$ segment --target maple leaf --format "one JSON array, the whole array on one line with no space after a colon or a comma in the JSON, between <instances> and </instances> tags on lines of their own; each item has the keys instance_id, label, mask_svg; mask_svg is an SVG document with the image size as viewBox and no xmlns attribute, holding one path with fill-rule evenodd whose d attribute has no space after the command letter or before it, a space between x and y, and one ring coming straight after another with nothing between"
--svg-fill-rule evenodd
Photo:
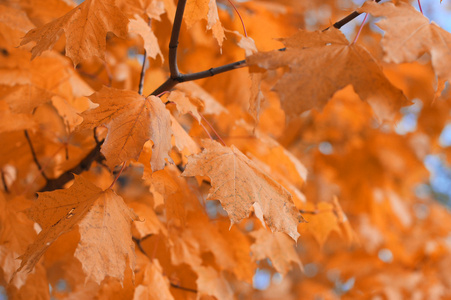
<instances>
[{"instance_id":1,"label":"maple leaf","mask_svg":"<svg viewBox=\"0 0 451 300\"><path fill-rule=\"evenodd\" d=\"M284 234L279 232L275 233L271 233L264 229L260 229L249 234L257 240L250 246L254 260L260 260L268 258L270 259L276 271L284 275L291 269L291 264L294 263L298 265L301 270L302 268L302 264L294 248L294 243Z\"/></svg>"},{"instance_id":2,"label":"maple leaf","mask_svg":"<svg viewBox=\"0 0 451 300\"><path fill-rule=\"evenodd\" d=\"M196 270L199 277L196 282L198 286L199 294L202 295L209 295L214 296L218 299L232 300L234 297L233 291L229 284L224 279L223 274L217 271L213 268L209 266L205 267L200 265Z\"/></svg>"},{"instance_id":3,"label":"maple leaf","mask_svg":"<svg viewBox=\"0 0 451 300\"><path fill-rule=\"evenodd\" d=\"M15 271L20 265L20 264L16 258L25 251L30 241L36 237L36 233L33 228L33 222L30 220L21 212L20 213L16 206L24 200L20 198L12 199L8 202L2 194L0 192L0 263L3 275L3 280L6 282L10 282ZM14 281L12 283L19 289L25 282L25 274L21 273L20 276L16 276Z\"/></svg>"},{"instance_id":4,"label":"maple leaf","mask_svg":"<svg viewBox=\"0 0 451 300\"><path fill-rule=\"evenodd\" d=\"M201 122L201 117L199 114L197 107L192 103L191 102L188 97L185 96L185 94L179 91L172 91L168 98L168 101L175 103L178 111L183 114L185 114L190 113L200 124Z\"/></svg>"},{"instance_id":5,"label":"maple leaf","mask_svg":"<svg viewBox=\"0 0 451 300\"><path fill-rule=\"evenodd\" d=\"M26 14L22 11L16 8L10 7L4 5L0 5L0 24L8 28L8 30L4 30L0 29L0 45L7 45L16 46L20 41L20 39L23 35L25 33L34 27L32 21L31 23Z\"/></svg>"},{"instance_id":6,"label":"maple leaf","mask_svg":"<svg viewBox=\"0 0 451 300\"><path fill-rule=\"evenodd\" d=\"M159 98L152 96L146 98L133 91L120 90L112 88L103 87L102 89L89 97L93 102L100 104L97 108L87 111L82 114L83 119L82 128L87 127L93 128L97 126L104 125L108 128L108 134L102 147L102 152L106 158L107 165L112 169L121 162L138 158L146 141L152 140L153 144L151 162L152 171L163 169L165 164L165 159L171 160L168 154L172 147L171 140L172 133L169 113Z\"/></svg>"},{"instance_id":7,"label":"maple leaf","mask_svg":"<svg viewBox=\"0 0 451 300\"><path fill-rule=\"evenodd\" d=\"M333 204L325 202L319 202L316 206L312 205L306 205L303 209L310 211L314 211L319 213L310 216L306 216L307 223L304 230L309 230L317 241L320 246L322 247L330 234L334 231L341 234L341 231L339 225L339 221L336 216L333 209Z\"/></svg>"},{"instance_id":8,"label":"maple leaf","mask_svg":"<svg viewBox=\"0 0 451 300\"><path fill-rule=\"evenodd\" d=\"M299 237L296 226L302 221L302 217L295 207L288 191L262 171L250 160L235 147L224 147L215 141L203 140L204 150L199 154L190 156L185 170L181 176L208 176L211 180L212 187L207 198L213 200L218 199L228 213L233 224L238 223L243 219L249 216L251 209L257 204L263 215L259 219L268 225L272 231L280 231L285 232L295 240Z\"/></svg>"},{"instance_id":9,"label":"maple leaf","mask_svg":"<svg viewBox=\"0 0 451 300\"><path fill-rule=\"evenodd\" d=\"M386 17L376 23L385 33L381 43L385 53L384 60L388 62L400 63L405 62L411 62L418 59L425 53L430 53L433 67L439 77L445 78L451 81L451 34L438 26L435 22L431 22L421 13L408 3L404 2L400 2L396 6L389 2L378 5L368 0L358 11L367 12L376 17Z\"/></svg>"},{"instance_id":10,"label":"maple leaf","mask_svg":"<svg viewBox=\"0 0 451 300\"><path fill-rule=\"evenodd\" d=\"M28 212L29 217L38 223L42 229L34 242L30 245L25 253L19 257L22 261L17 272L24 268L30 272L48 247L61 235L72 230L78 223L81 237L75 255L81 260L84 270L88 276L99 283L108 275L122 279L126 265L126 258L132 270L134 266L134 248L131 239L131 221L137 218L124 203L122 198L118 196L110 189L103 191L88 180L76 175L73 185L69 189L40 193L37 201Z\"/></svg>"},{"instance_id":11,"label":"maple leaf","mask_svg":"<svg viewBox=\"0 0 451 300\"><path fill-rule=\"evenodd\" d=\"M78 223L80 234L80 241L74 254L74 256L82 262L83 270L87 276L87 280L91 279L100 284L105 277L109 276L117 278L122 282L124 278L124 272L127 266L134 271L135 261L134 244L132 240L131 229L131 224L133 220L137 220L137 216L129 209L120 196L116 195L113 190L109 189L101 193L90 207L82 220Z\"/></svg>"},{"instance_id":12,"label":"maple leaf","mask_svg":"<svg viewBox=\"0 0 451 300\"><path fill-rule=\"evenodd\" d=\"M170 292L170 283L167 277L163 276L163 270L158 260L155 259L145 265L144 276L142 284L138 285L135 290L134 299L159 299L170 300L174 298Z\"/></svg>"},{"instance_id":13,"label":"maple leaf","mask_svg":"<svg viewBox=\"0 0 451 300\"><path fill-rule=\"evenodd\" d=\"M31 115L25 114L16 114L11 112L6 106L4 102L0 102L0 133L34 128L38 124L33 119ZM12 119L15 122L11 122Z\"/></svg>"},{"instance_id":14,"label":"maple leaf","mask_svg":"<svg viewBox=\"0 0 451 300\"><path fill-rule=\"evenodd\" d=\"M75 66L80 62L84 60L88 60L95 56L103 59L106 46L106 35L109 30L120 37L126 38L128 20L115 5L113 0L86 0L63 16L38 28L29 31L24 37L20 45L24 45L35 40L36 44L31 50L33 59L44 51L52 49L54 45L64 32L66 37L66 55L71 58Z\"/></svg>"},{"instance_id":15,"label":"maple leaf","mask_svg":"<svg viewBox=\"0 0 451 300\"><path fill-rule=\"evenodd\" d=\"M135 19L130 20L129 27L129 33L135 33L141 36L144 42L144 48L146 51L147 56L149 56L155 60L158 54L164 63L164 58L159 46L158 41L150 26L139 16L135 14Z\"/></svg>"},{"instance_id":16,"label":"maple leaf","mask_svg":"<svg viewBox=\"0 0 451 300\"><path fill-rule=\"evenodd\" d=\"M201 20L207 20L207 29L212 31L214 36L218 42L219 46L222 46L225 37L224 30L219 19L217 6L216 4L216 0L195 0L191 1L187 1L184 17L185 22L189 28L197 22Z\"/></svg>"},{"instance_id":17,"label":"maple leaf","mask_svg":"<svg viewBox=\"0 0 451 300\"><path fill-rule=\"evenodd\" d=\"M22 260L21 265L18 271L25 267L26 270L31 271L48 247L61 235L71 230L86 214L89 208L101 194L102 190L87 180L80 176L76 176L74 183L69 189L40 193L37 201L28 212L28 216L40 225L42 229L37 238L28 248L26 252L20 257Z\"/></svg>"},{"instance_id":18,"label":"maple leaf","mask_svg":"<svg viewBox=\"0 0 451 300\"><path fill-rule=\"evenodd\" d=\"M315 108L322 109L335 92L352 83L359 96L370 103L381 118L390 119L403 106L408 104L407 100L401 91L394 87L383 74L381 69L368 51L359 45L349 43L343 34L338 29L332 28L326 31L310 32L302 30L289 38L281 39L287 48L283 51L276 50L269 52L257 53L247 58L249 65L271 70L283 67L289 68L278 81L274 87L275 91L279 93L282 107L288 118L293 118L308 110Z\"/></svg>"}]
</instances>

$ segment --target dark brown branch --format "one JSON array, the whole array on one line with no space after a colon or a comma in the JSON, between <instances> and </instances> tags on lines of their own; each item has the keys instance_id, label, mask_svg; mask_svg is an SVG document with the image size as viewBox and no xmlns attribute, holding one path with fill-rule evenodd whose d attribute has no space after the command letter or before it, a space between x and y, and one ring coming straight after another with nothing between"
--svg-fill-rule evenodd
<instances>
[{"instance_id":1,"label":"dark brown branch","mask_svg":"<svg viewBox=\"0 0 451 300\"><path fill-rule=\"evenodd\" d=\"M100 148L104 141L100 141L102 142L97 143L95 148L92 150L90 152L78 165L62 174L58 178L54 179L47 180L47 184L39 191L41 192L50 191L61 188L68 182L74 178L72 174L80 174L84 171L89 170L91 166L94 161L98 161L100 162L104 159L102 154L100 152Z\"/></svg>"},{"instance_id":2,"label":"dark brown branch","mask_svg":"<svg viewBox=\"0 0 451 300\"><path fill-rule=\"evenodd\" d=\"M140 72L140 77L138 91L139 94L142 94L143 90L144 77L145 73L145 68L147 57L147 53L145 49L144 50L143 59L141 73Z\"/></svg>"},{"instance_id":3,"label":"dark brown branch","mask_svg":"<svg viewBox=\"0 0 451 300\"><path fill-rule=\"evenodd\" d=\"M187 74L181 74L178 69L177 64L177 57L176 55L177 51L178 39L180 31L180 27L176 27L176 21L180 21L179 25L183 16L183 11L179 14L176 13L171 39L170 46L169 62L171 74L169 78L150 95L156 95L169 90L176 86L178 83L196 80L214 76L218 74L245 67L247 66L246 61L244 60L239 61L207 70L199 72ZM343 26L351 21L362 13L355 11L332 25L339 30ZM183 6L182 9L184 10L186 0L179 1L179 5L177 8L177 12L179 12L179 6ZM285 51L287 48L282 48L278 51ZM330 27L328 27L322 31L327 31ZM382 0L376 0L376 2L380 2ZM179 15L180 20L178 18Z\"/></svg>"},{"instance_id":4,"label":"dark brown branch","mask_svg":"<svg viewBox=\"0 0 451 300\"><path fill-rule=\"evenodd\" d=\"M158 95L175 87L178 83L196 80L214 76L218 74L245 67L247 66L245 59L240 61L203 71L189 74L181 74L178 69L177 62L177 54L178 42L183 15L186 3L186 0L179 0L173 27L169 49L169 57L170 77L161 85L157 89L150 94L153 95ZM75 168L66 172L57 179L49 181L45 187L41 191L53 190L61 187L67 182L72 179L72 173L79 174L84 170L88 170L92 162L102 157L100 153L100 148L101 144L97 144L95 148ZM339 29L360 15L356 10L347 16L333 24L335 28ZM281 51L285 51L285 47L278 50ZM378 4L381 0L375 0ZM326 31L329 27L325 29Z\"/></svg>"},{"instance_id":5,"label":"dark brown branch","mask_svg":"<svg viewBox=\"0 0 451 300\"><path fill-rule=\"evenodd\" d=\"M170 78L178 78L180 75L178 68L177 61L177 52L179 40L180 30L183 19L184 9L185 11L186 0L179 0L177 6L176 14L174 20L169 47L169 58Z\"/></svg>"},{"instance_id":6,"label":"dark brown branch","mask_svg":"<svg viewBox=\"0 0 451 300\"><path fill-rule=\"evenodd\" d=\"M34 148L30 138L27 130L24 130L24 133L29 146L32 154L33 159L38 168L38 169L43 177L44 177L46 181L49 181L48 177L46 176L42 167L37 158L37 156Z\"/></svg>"},{"instance_id":7,"label":"dark brown branch","mask_svg":"<svg viewBox=\"0 0 451 300\"><path fill-rule=\"evenodd\" d=\"M355 11L345 17L339 21L333 24L333 27L340 29L340 28L348 23L360 15L361 13ZM378 3L382 0L375 0L376 3ZM327 30L331 27L329 27L323 30L323 31Z\"/></svg>"},{"instance_id":8,"label":"dark brown branch","mask_svg":"<svg viewBox=\"0 0 451 300\"><path fill-rule=\"evenodd\" d=\"M132 238L133 241L135 241L137 245L139 250L146 256L148 256L146 252L142 246L141 242L145 239L146 239L154 235L152 234L150 234L145 236L140 239L133 237Z\"/></svg>"},{"instance_id":9,"label":"dark brown branch","mask_svg":"<svg viewBox=\"0 0 451 300\"><path fill-rule=\"evenodd\" d=\"M188 74L181 74L176 78L169 78L159 87L150 95L157 95L163 92L171 89L177 85L178 83L191 81L195 80L214 76L218 74L230 71L236 69L241 68L246 66L246 60L242 60L233 63L214 68L199 72Z\"/></svg>"}]
</instances>

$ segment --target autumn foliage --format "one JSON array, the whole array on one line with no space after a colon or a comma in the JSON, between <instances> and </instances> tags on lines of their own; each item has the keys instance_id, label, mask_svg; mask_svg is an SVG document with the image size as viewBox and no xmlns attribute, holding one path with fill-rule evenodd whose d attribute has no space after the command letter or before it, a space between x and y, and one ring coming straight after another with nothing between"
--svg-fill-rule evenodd
<instances>
[{"instance_id":1,"label":"autumn foliage","mask_svg":"<svg viewBox=\"0 0 451 300\"><path fill-rule=\"evenodd\" d=\"M451 34L421 14L415 1L368 1L359 7L353 1L265 0L240 1L198 0L87 0L77 3L66 0L7 0L0 2L0 283L9 299L283 299L451 299L451 213L425 189L430 175L423 162L431 154L449 157L449 150L440 143L441 132L450 119L451 95L446 83L451 79ZM418 106L416 126L401 133L399 129L407 109ZM352 20L360 14L367 14L379 30L366 26ZM347 25L348 38L340 29Z\"/></svg>"}]
</instances>

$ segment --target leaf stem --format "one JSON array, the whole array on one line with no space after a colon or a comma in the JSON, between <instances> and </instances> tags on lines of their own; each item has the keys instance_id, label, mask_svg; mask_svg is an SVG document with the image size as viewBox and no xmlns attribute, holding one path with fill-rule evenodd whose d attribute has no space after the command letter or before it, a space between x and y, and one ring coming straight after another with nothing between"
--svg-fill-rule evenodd
<instances>
[{"instance_id":1,"label":"leaf stem","mask_svg":"<svg viewBox=\"0 0 451 300\"><path fill-rule=\"evenodd\" d=\"M237 8L232 1L233 0L228 0L229 4L230 3L237 14L241 22L243 29L245 37L248 37L247 31L242 17Z\"/></svg>"},{"instance_id":2,"label":"leaf stem","mask_svg":"<svg viewBox=\"0 0 451 300\"><path fill-rule=\"evenodd\" d=\"M368 13L366 13L364 18L362 22L360 27L359 28L358 32L355 37L352 43L351 44L351 45L355 44L359 37L363 28L365 23L368 16Z\"/></svg>"},{"instance_id":3,"label":"leaf stem","mask_svg":"<svg viewBox=\"0 0 451 300\"><path fill-rule=\"evenodd\" d=\"M200 123L201 127L202 127L211 140L214 141L213 137L211 135L205 126L201 121ZM195 118L193 114L190 112L189 112L193 117L194 118Z\"/></svg>"},{"instance_id":4,"label":"leaf stem","mask_svg":"<svg viewBox=\"0 0 451 300\"><path fill-rule=\"evenodd\" d=\"M424 15L420 1L421 0L418 0L419 9L422 14Z\"/></svg>"},{"instance_id":5,"label":"leaf stem","mask_svg":"<svg viewBox=\"0 0 451 300\"><path fill-rule=\"evenodd\" d=\"M111 189L117 181L118 179L121 175L124 169L125 169L126 161L124 161L120 170L111 184L108 189Z\"/></svg>"},{"instance_id":6,"label":"leaf stem","mask_svg":"<svg viewBox=\"0 0 451 300\"><path fill-rule=\"evenodd\" d=\"M227 146L223 139L221 137L217 132L215 129L205 117L200 113L199 114L201 117L207 124L214 133L216 135L223 145L223 146Z\"/></svg>"}]
</instances>

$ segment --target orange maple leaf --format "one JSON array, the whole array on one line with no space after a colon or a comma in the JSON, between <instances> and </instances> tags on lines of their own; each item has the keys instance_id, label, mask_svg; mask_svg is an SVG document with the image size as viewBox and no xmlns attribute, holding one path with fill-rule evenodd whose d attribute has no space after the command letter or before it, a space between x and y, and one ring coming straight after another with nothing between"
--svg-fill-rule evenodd
<instances>
[{"instance_id":1,"label":"orange maple leaf","mask_svg":"<svg viewBox=\"0 0 451 300\"><path fill-rule=\"evenodd\" d=\"M217 6L216 4L216 0L194 0L192 1L187 1L186 7L185 9L184 20L188 27L189 28L197 22L201 20L207 20L207 29L211 30L219 45L222 46L225 37L224 30L219 19Z\"/></svg>"},{"instance_id":2,"label":"orange maple leaf","mask_svg":"<svg viewBox=\"0 0 451 300\"><path fill-rule=\"evenodd\" d=\"M106 46L106 35L109 30L118 36L125 38L127 35L127 28L128 20L119 9L115 5L113 0L86 0L63 16L38 28L29 31L22 40L20 45L24 45L35 40L36 44L31 50L33 58L39 55L46 50L50 50L64 32L66 36L66 55L71 58L75 66L83 60L87 60L95 56L103 59Z\"/></svg>"},{"instance_id":3,"label":"orange maple leaf","mask_svg":"<svg viewBox=\"0 0 451 300\"><path fill-rule=\"evenodd\" d=\"M403 106L408 104L407 100L401 91L393 86L384 75L381 69L371 55L365 48L354 44L350 45L344 35L338 29L332 28L326 31L310 32L302 30L291 37L282 40L286 47L285 51L276 50L269 52L257 53L248 57L247 61L251 65L270 70L285 67L289 68L278 81L274 88L280 95L282 107L289 119L298 116L303 112L315 108L322 109L335 92L351 83L361 98L368 101L379 116L384 119L390 119Z\"/></svg>"},{"instance_id":4,"label":"orange maple leaf","mask_svg":"<svg viewBox=\"0 0 451 300\"><path fill-rule=\"evenodd\" d=\"M397 6L389 2L379 5L370 1L364 4L360 10L361 11L367 12L376 17L386 17L377 23L380 28L385 31L382 41L382 46L385 53L384 60L388 62L401 63L414 61L421 57L424 53L430 53L433 67L438 76L450 80L451 78L451 34L443 29L433 22L431 23L427 18L408 3L400 2Z\"/></svg>"},{"instance_id":5,"label":"orange maple leaf","mask_svg":"<svg viewBox=\"0 0 451 300\"><path fill-rule=\"evenodd\" d=\"M153 171L163 169L165 164L165 159L171 160L168 154L172 147L171 140L172 133L170 119L170 115L165 106L159 98L152 96L146 98L136 92L104 87L89 97L94 102L100 104L100 106L92 110L87 111L82 114L83 120L82 127L93 127L104 125L108 128L108 134L101 150L105 157L108 166L112 169L121 162L138 158L146 141L152 140L154 145L152 149L151 166Z\"/></svg>"},{"instance_id":6,"label":"orange maple leaf","mask_svg":"<svg viewBox=\"0 0 451 300\"><path fill-rule=\"evenodd\" d=\"M230 148L222 146L216 142L204 139L203 144L205 148L202 153L189 157L183 176L208 176L211 180L212 187L208 196L210 200L218 199L228 213L232 223L238 223L243 219L249 216L252 207L257 209L256 215L274 231L285 232L295 240L299 237L297 226L303 219L293 203L290 193L261 170L234 146Z\"/></svg>"},{"instance_id":7,"label":"orange maple leaf","mask_svg":"<svg viewBox=\"0 0 451 300\"><path fill-rule=\"evenodd\" d=\"M42 229L35 241L31 244L23 255L19 257L22 261L17 272L24 268L30 272L50 245L61 235L73 229L75 225L79 224L81 239L74 255L82 262L84 272L99 284L107 275L122 279L126 265L126 258L132 270L134 266L134 245L131 240L131 222L138 217L126 206L121 197L116 195L111 189L103 191L88 180L76 175L74 183L69 189L40 193L37 202L28 212L29 217L38 223ZM110 260L116 261L113 265Z\"/></svg>"},{"instance_id":8,"label":"orange maple leaf","mask_svg":"<svg viewBox=\"0 0 451 300\"><path fill-rule=\"evenodd\" d=\"M80 241L78 246L75 251L74 256L81 261L83 270L87 276L87 280L91 279L99 284L107 276L118 278L121 282L124 278L124 274L127 264L133 272L135 264L135 252L131 232L131 222L138 219L136 215L128 208L121 197L117 195L113 190L107 189L97 197L82 220L78 223L80 234Z\"/></svg>"},{"instance_id":9,"label":"orange maple leaf","mask_svg":"<svg viewBox=\"0 0 451 300\"><path fill-rule=\"evenodd\" d=\"M291 269L291 264L297 264L301 270L303 268L299 257L294 248L294 242L288 238L284 233L274 233L272 234L265 229L260 229L249 234L256 239L254 244L251 247L252 255L254 260L260 260L268 258L270 259L276 271L284 275Z\"/></svg>"}]
</instances>

